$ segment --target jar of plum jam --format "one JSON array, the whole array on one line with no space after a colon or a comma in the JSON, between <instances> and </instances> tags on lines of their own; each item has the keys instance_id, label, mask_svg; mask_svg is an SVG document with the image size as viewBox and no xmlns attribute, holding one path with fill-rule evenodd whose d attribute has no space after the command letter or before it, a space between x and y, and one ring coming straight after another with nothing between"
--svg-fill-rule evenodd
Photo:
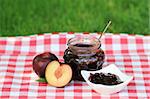
<instances>
[{"instance_id":1,"label":"jar of plum jam","mask_svg":"<svg viewBox=\"0 0 150 99\"><path fill-rule=\"evenodd\" d=\"M84 80L81 75L81 70L97 70L101 69L104 62L105 55L103 50L101 48L101 43L99 39L92 37L76 37L69 39L67 44L68 46L69 47L65 50L63 58L64 58L65 63L69 64L71 67L73 71L73 76L72 78L73 80L84 81Z\"/></svg>"}]
</instances>

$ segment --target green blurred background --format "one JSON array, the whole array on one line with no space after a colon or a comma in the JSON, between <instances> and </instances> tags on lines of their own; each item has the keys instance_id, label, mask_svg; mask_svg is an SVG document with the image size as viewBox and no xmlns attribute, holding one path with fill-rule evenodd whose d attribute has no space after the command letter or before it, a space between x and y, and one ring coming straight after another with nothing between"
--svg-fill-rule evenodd
<instances>
[{"instance_id":1,"label":"green blurred background","mask_svg":"<svg viewBox=\"0 0 150 99\"><path fill-rule=\"evenodd\" d=\"M118 33L139 34L146 35L150 34L149 17L149 0L0 0L0 36L10 36L27 35L31 35L40 33L53 32L64 32L68 31L79 32L101 32L109 20L113 21L110 27L107 32Z\"/></svg>"}]
</instances>

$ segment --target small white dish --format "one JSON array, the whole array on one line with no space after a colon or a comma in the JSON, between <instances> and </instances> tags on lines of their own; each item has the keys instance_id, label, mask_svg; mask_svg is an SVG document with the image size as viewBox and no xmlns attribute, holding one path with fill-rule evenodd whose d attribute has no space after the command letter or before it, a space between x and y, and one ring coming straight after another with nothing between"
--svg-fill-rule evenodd
<instances>
[{"instance_id":1,"label":"small white dish","mask_svg":"<svg viewBox=\"0 0 150 99\"><path fill-rule=\"evenodd\" d=\"M119 70L117 66L113 64L110 65L100 70L94 71L90 71L82 70L81 73L83 77L89 86L93 89L100 94L105 95L111 94L121 91L124 87L128 85L128 84L133 78L133 76L129 76ZM116 75L119 76L119 77L123 83L116 85L107 85L99 84L95 84L89 81L88 79L90 75L90 73L94 74L95 73L101 73L99 72L106 73L111 73Z\"/></svg>"}]
</instances>

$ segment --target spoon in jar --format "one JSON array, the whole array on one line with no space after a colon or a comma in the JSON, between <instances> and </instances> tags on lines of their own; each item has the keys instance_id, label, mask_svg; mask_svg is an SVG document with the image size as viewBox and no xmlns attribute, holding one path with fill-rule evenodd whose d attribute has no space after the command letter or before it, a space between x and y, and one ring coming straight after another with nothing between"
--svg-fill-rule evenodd
<instances>
[{"instance_id":1,"label":"spoon in jar","mask_svg":"<svg viewBox=\"0 0 150 99\"><path fill-rule=\"evenodd\" d=\"M108 23L101 34L100 33L99 41L102 36L106 31L110 25L111 23L111 21L108 22Z\"/></svg>"}]
</instances>

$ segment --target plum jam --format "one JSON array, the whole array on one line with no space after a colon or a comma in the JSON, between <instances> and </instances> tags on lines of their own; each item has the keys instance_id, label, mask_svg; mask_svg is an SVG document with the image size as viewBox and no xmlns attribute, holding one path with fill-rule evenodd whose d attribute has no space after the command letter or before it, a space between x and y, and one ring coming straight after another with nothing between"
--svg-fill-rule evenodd
<instances>
[{"instance_id":1,"label":"plum jam","mask_svg":"<svg viewBox=\"0 0 150 99\"><path fill-rule=\"evenodd\" d=\"M97 84L110 85L115 85L123 83L124 82L120 80L119 76L116 75L111 73L98 73L92 74L91 72L89 79L90 82Z\"/></svg>"},{"instance_id":2,"label":"plum jam","mask_svg":"<svg viewBox=\"0 0 150 99\"><path fill-rule=\"evenodd\" d=\"M101 69L104 62L105 55L103 50L101 48L101 44L99 39L92 37L76 37L74 38L69 39L68 44L67 43L68 47L66 50L65 50L63 58L64 58L65 63L69 64L71 67L73 71L73 76L72 78L73 80L84 81L83 77L81 75L81 70L97 70Z\"/></svg>"}]
</instances>

